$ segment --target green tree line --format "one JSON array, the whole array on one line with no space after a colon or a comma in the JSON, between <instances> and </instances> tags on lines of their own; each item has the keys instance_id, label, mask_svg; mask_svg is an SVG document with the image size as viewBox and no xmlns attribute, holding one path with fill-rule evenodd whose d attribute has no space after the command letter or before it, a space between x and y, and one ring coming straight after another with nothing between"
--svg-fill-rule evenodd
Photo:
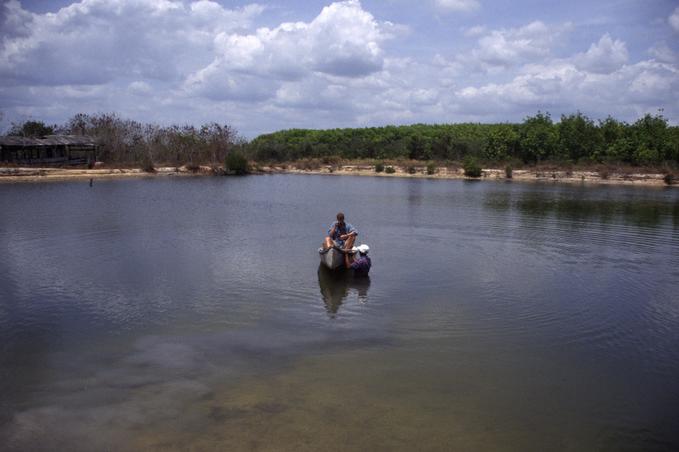
<instances>
[{"instance_id":1,"label":"green tree line","mask_svg":"<svg viewBox=\"0 0 679 452\"><path fill-rule=\"evenodd\" d=\"M548 113L539 112L519 123L484 124L470 123L435 125L418 124L414 125L320 130L292 129L259 136L247 145L248 154L253 160L274 162L291 161L305 158L380 159L396 159L460 161L469 156L489 162L521 161L529 164L547 161L580 163L615 162L637 165L653 165L670 162L675 166L679 161L679 127L671 126L663 116L647 114L633 123L622 122L610 117L596 122L580 112L561 116L560 122L554 122Z\"/></svg>"},{"instance_id":2,"label":"green tree line","mask_svg":"<svg viewBox=\"0 0 679 452\"><path fill-rule=\"evenodd\" d=\"M529 164L548 161L563 163L592 163L611 162L638 165L679 164L679 127L670 125L662 115L645 115L633 123L619 121L611 117L596 122L580 112L563 116L555 123L548 113L539 112L519 123L481 124L477 123L395 126L317 130L295 129L261 135L247 143L234 128L226 124L210 123L197 127L190 125L162 126L121 118L115 114L77 114L62 125L49 125L33 120L11 125L8 135L41 136L52 134L84 135L94 138L100 146L98 159L107 163L152 165L157 164L223 164L227 155L233 152L243 152L249 159L261 162L283 162L309 158L328 159L365 159L388 160L408 159L427 161L462 161L469 157L487 162L523 162Z\"/></svg>"}]
</instances>

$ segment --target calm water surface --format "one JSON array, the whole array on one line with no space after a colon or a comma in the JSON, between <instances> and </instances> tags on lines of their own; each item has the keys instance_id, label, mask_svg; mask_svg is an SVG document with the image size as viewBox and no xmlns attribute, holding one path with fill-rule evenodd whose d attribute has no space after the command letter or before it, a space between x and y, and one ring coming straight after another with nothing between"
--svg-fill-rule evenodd
<instances>
[{"instance_id":1,"label":"calm water surface","mask_svg":"<svg viewBox=\"0 0 679 452\"><path fill-rule=\"evenodd\" d=\"M402 179L280 175L242 178L163 179L81 182L0 185L0 448L7 450L573 450L679 450L679 190ZM368 280L320 270L316 250L337 210L343 210L372 250L373 269Z\"/></svg>"}]
</instances>

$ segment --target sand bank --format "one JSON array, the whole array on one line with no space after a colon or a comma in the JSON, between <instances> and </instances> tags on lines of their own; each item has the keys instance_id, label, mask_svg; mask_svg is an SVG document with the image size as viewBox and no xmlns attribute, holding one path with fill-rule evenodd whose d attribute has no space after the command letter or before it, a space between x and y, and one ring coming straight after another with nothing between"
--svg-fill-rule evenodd
<instances>
[{"instance_id":1,"label":"sand bank","mask_svg":"<svg viewBox=\"0 0 679 452\"><path fill-rule=\"evenodd\" d=\"M480 180L502 180L556 182L652 186L666 186L664 173L615 173L581 170L577 171L532 169L513 170L511 179L508 178L504 169L483 169ZM393 166L395 172L390 174L384 172L376 173L373 165L349 165L331 166L327 165L317 169L304 169L293 166L279 167L275 166L260 168L265 173L323 174L334 175L352 175L386 177L430 178L435 179L472 179L465 176L462 168L437 167L434 174L428 174L426 166L405 167Z\"/></svg>"},{"instance_id":2,"label":"sand bank","mask_svg":"<svg viewBox=\"0 0 679 452\"><path fill-rule=\"evenodd\" d=\"M153 173L136 168L106 168L84 169L58 168L0 168L0 182L32 182L58 180L147 177L223 175L224 169L205 166L190 169L185 166L180 167L157 167ZM667 186L664 173L639 173L575 170L513 169L511 180L518 181L606 184L647 186ZM389 174L385 172L376 173L373 165L350 164L344 165L328 165L310 169L292 164L283 166L270 166L258 167L254 174L304 174L349 175L381 177L394 177L448 179L468 179L461 168L438 167L433 174L428 174L426 166L407 167L403 166L393 166L395 172ZM482 169L481 180L508 180L505 169Z\"/></svg>"}]
</instances>

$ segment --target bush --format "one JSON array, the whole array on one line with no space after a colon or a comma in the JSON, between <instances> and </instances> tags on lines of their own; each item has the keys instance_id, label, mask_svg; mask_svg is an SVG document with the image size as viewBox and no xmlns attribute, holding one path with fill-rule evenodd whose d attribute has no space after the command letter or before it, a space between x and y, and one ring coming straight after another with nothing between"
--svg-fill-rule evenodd
<instances>
[{"instance_id":1,"label":"bush","mask_svg":"<svg viewBox=\"0 0 679 452\"><path fill-rule=\"evenodd\" d=\"M375 165L375 171L376 173L380 173L384 171L385 169L385 167L383 163L380 162Z\"/></svg>"},{"instance_id":2,"label":"bush","mask_svg":"<svg viewBox=\"0 0 679 452\"><path fill-rule=\"evenodd\" d=\"M149 158L145 158L142 162L141 167L142 171L149 173L155 173L156 171L154 167L154 165L151 159Z\"/></svg>"},{"instance_id":3,"label":"bush","mask_svg":"<svg viewBox=\"0 0 679 452\"><path fill-rule=\"evenodd\" d=\"M674 182L674 175L670 173L668 173L664 176L663 181L668 185L672 185Z\"/></svg>"},{"instance_id":4,"label":"bush","mask_svg":"<svg viewBox=\"0 0 679 452\"><path fill-rule=\"evenodd\" d=\"M433 175L437 172L437 168L435 164L433 162L429 162L426 167L426 171L427 175Z\"/></svg>"},{"instance_id":5,"label":"bush","mask_svg":"<svg viewBox=\"0 0 679 452\"><path fill-rule=\"evenodd\" d=\"M464 171L465 176L470 177L477 178L481 177L482 173L482 168L474 158L470 156L467 156L464 161L463 165Z\"/></svg>"},{"instance_id":6,"label":"bush","mask_svg":"<svg viewBox=\"0 0 679 452\"><path fill-rule=\"evenodd\" d=\"M320 163L315 159L304 159L297 163L297 167L302 170L307 171L317 170L320 169Z\"/></svg>"},{"instance_id":7,"label":"bush","mask_svg":"<svg viewBox=\"0 0 679 452\"><path fill-rule=\"evenodd\" d=\"M339 156L333 155L329 155L331 156L323 156L321 159L321 163L325 164L326 165L336 165L340 163L341 163L341 159Z\"/></svg>"},{"instance_id":8,"label":"bush","mask_svg":"<svg viewBox=\"0 0 679 452\"><path fill-rule=\"evenodd\" d=\"M396 172L396 171L393 166L387 166L385 169L385 173L390 174L392 174Z\"/></svg>"},{"instance_id":9,"label":"bush","mask_svg":"<svg viewBox=\"0 0 679 452\"><path fill-rule=\"evenodd\" d=\"M227 156L225 162L225 168L227 172L232 172L239 175L247 174L249 169L247 160L244 155L236 151L231 151Z\"/></svg>"},{"instance_id":10,"label":"bush","mask_svg":"<svg viewBox=\"0 0 679 452\"><path fill-rule=\"evenodd\" d=\"M512 179L513 175L513 168L509 165L508 164L505 168L505 174L507 179Z\"/></svg>"},{"instance_id":11,"label":"bush","mask_svg":"<svg viewBox=\"0 0 679 452\"><path fill-rule=\"evenodd\" d=\"M416 167L412 165L408 165L406 168L406 172L411 175L416 173Z\"/></svg>"}]
</instances>

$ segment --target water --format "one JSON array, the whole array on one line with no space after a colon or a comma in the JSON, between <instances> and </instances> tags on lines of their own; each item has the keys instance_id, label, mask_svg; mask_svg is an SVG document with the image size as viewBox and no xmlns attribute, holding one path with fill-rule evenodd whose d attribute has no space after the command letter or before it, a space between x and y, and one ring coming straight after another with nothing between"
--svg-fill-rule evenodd
<instances>
[{"instance_id":1,"label":"water","mask_svg":"<svg viewBox=\"0 0 679 452\"><path fill-rule=\"evenodd\" d=\"M679 196L678 190L379 178L280 175L240 178L191 178L85 182L0 185L0 443L5 450L673 450L679 449ZM373 266L369 280L328 273L319 267L316 250L338 209L360 230L359 241L371 245Z\"/></svg>"}]
</instances>

